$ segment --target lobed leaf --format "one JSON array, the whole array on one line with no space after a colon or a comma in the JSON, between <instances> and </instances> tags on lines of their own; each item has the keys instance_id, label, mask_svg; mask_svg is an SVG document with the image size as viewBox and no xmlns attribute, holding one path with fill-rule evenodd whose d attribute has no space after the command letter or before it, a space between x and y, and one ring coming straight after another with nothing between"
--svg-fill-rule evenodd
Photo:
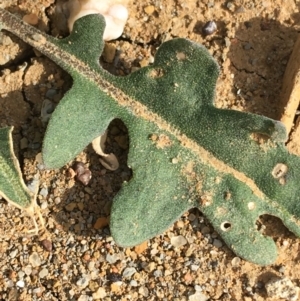
<instances>
[{"instance_id":1,"label":"lobed leaf","mask_svg":"<svg viewBox=\"0 0 300 301\"><path fill-rule=\"evenodd\" d=\"M280 122L258 115L231 110L217 109L213 104L218 68L217 64L205 48L185 39L174 39L163 44L158 51L153 65L141 69L125 77L115 77L103 70L98 62L104 43L97 38L104 29L104 19L98 15L86 16L76 22L72 34L66 39L54 39L39 32L3 10L0 10L0 23L3 28L12 32L53 60L72 75L74 81L71 89L64 97L52 115L47 129L43 147L44 162L48 168L59 168L74 158L85 146L104 133L113 118L121 118L129 130L130 144L128 164L133 169L133 179L124 184L113 202L110 225L112 236L120 246L132 246L163 232L187 210L196 206L205 215L229 247L238 255L252 262L263 265L273 263L277 257L276 245L272 239L263 235L256 227L256 222L261 214L277 215L291 231L300 237L300 185L300 157L289 154L284 144L287 137L285 128Z\"/></svg>"}]
</instances>

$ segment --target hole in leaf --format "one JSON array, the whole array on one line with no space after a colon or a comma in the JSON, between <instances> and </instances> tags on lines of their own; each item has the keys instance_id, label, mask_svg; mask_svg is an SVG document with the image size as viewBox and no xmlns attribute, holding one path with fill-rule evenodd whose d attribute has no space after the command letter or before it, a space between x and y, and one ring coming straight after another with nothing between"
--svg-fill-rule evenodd
<instances>
[{"instance_id":1,"label":"hole in leaf","mask_svg":"<svg viewBox=\"0 0 300 301\"><path fill-rule=\"evenodd\" d=\"M111 208L113 200L124 182L129 182L133 173L127 164L129 145L128 131L124 123L119 119L115 119L109 124L107 138L105 144L105 152L115 154L119 162L119 168L114 171L109 170L102 166L99 160L99 155L97 155L90 145L87 149L78 155L74 160L83 162L89 168L92 173L92 178L86 186L70 178L66 175L66 180L73 184L71 187L65 190L65 194L59 198L59 202L55 206L56 215L55 219L65 231L72 232L77 235L88 236L98 233L105 235L110 235L108 224ZM56 194L51 189L48 194Z\"/></svg>"},{"instance_id":2,"label":"hole in leaf","mask_svg":"<svg viewBox=\"0 0 300 301\"><path fill-rule=\"evenodd\" d=\"M263 235L270 236L274 238L280 238L285 239L289 237L295 237L293 233L289 231L283 223L281 219L275 216L274 216L267 214L263 214L257 219L256 224L257 230L261 232Z\"/></svg>"},{"instance_id":3,"label":"hole in leaf","mask_svg":"<svg viewBox=\"0 0 300 301\"><path fill-rule=\"evenodd\" d=\"M149 73L149 77L154 78L159 78L163 76L164 76L164 70L161 68L157 68L155 69L151 69L151 71Z\"/></svg>"},{"instance_id":4,"label":"hole in leaf","mask_svg":"<svg viewBox=\"0 0 300 301\"><path fill-rule=\"evenodd\" d=\"M230 230L232 228L232 224L230 222L226 221L222 223L220 227L222 231L226 232Z\"/></svg>"},{"instance_id":5,"label":"hole in leaf","mask_svg":"<svg viewBox=\"0 0 300 301\"><path fill-rule=\"evenodd\" d=\"M272 176L276 179L277 179L281 178L287 174L288 168L285 164L281 163L280 163L276 164L276 165L272 171Z\"/></svg>"}]
</instances>

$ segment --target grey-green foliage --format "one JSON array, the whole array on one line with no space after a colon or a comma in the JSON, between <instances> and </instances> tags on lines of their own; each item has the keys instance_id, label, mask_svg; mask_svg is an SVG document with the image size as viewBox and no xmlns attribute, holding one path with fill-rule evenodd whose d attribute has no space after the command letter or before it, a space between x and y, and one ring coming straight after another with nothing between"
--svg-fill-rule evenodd
<instances>
[{"instance_id":1,"label":"grey-green foliage","mask_svg":"<svg viewBox=\"0 0 300 301\"><path fill-rule=\"evenodd\" d=\"M284 126L280 123L262 116L230 110L217 109L213 104L218 68L216 63L205 48L185 39L175 39L162 44L156 55L154 64L124 77L115 77L103 70L98 62L104 44L100 37L105 25L103 17L96 15L87 16L77 21L69 38L59 40L45 35L28 26L22 24L6 12L0 9L0 23L4 29L11 31L49 57L73 76L73 86L63 98L53 114L48 126L43 146L44 162L48 168L58 168L71 160L89 143L104 132L114 118L121 118L128 129L130 140L128 163L134 173L132 179L124 184L113 202L110 225L112 236L120 246L132 246L163 232L187 210L194 207L202 211L229 247L238 255L248 260L262 265L274 262L277 254L275 242L258 231L255 223L261 214L277 215L290 230L299 236L300 200L300 158L288 153L285 147L286 134Z\"/></svg>"}]
</instances>

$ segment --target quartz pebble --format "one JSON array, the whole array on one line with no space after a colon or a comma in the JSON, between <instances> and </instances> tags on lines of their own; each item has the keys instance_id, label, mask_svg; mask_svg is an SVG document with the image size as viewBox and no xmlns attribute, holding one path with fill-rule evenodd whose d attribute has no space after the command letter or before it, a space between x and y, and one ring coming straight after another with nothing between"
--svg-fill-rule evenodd
<instances>
[{"instance_id":1,"label":"quartz pebble","mask_svg":"<svg viewBox=\"0 0 300 301\"><path fill-rule=\"evenodd\" d=\"M31 192L36 193L37 187L38 189L39 181L38 179L34 179L28 183L27 186L27 187Z\"/></svg>"},{"instance_id":2,"label":"quartz pebble","mask_svg":"<svg viewBox=\"0 0 300 301\"><path fill-rule=\"evenodd\" d=\"M9 255L11 258L15 258L18 253L18 249L15 249L9 253Z\"/></svg>"},{"instance_id":3,"label":"quartz pebble","mask_svg":"<svg viewBox=\"0 0 300 301\"><path fill-rule=\"evenodd\" d=\"M22 288L24 288L25 284L23 280L20 280L16 282L16 286Z\"/></svg>"},{"instance_id":4,"label":"quartz pebble","mask_svg":"<svg viewBox=\"0 0 300 301\"><path fill-rule=\"evenodd\" d=\"M76 282L77 286L78 286L82 288L84 288L88 286L90 279L89 275L84 275Z\"/></svg>"},{"instance_id":5,"label":"quartz pebble","mask_svg":"<svg viewBox=\"0 0 300 301\"><path fill-rule=\"evenodd\" d=\"M130 285L134 287L138 286L138 284L136 280L131 280L130 283Z\"/></svg>"},{"instance_id":6,"label":"quartz pebble","mask_svg":"<svg viewBox=\"0 0 300 301\"><path fill-rule=\"evenodd\" d=\"M48 189L45 187L44 187L40 190L39 195L40 195L44 197L47 197L48 193Z\"/></svg>"},{"instance_id":7,"label":"quartz pebble","mask_svg":"<svg viewBox=\"0 0 300 301\"><path fill-rule=\"evenodd\" d=\"M107 253L106 260L107 262L111 264L114 264L119 258L118 254L112 254L114 255L108 254Z\"/></svg>"},{"instance_id":8,"label":"quartz pebble","mask_svg":"<svg viewBox=\"0 0 300 301\"><path fill-rule=\"evenodd\" d=\"M177 236L175 236L171 238L171 243L173 246L178 248L179 247L184 246L187 242L186 238L181 235Z\"/></svg>"},{"instance_id":9,"label":"quartz pebble","mask_svg":"<svg viewBox=\"0 0 300 301\"><path fill-rule=\"evenodd\" d=\"M38 254L38 253L35 252L33 253L29 256L29 262L31 263L32 267L37 267L41 265L41 260Z\"/></svg>"},{"instance_id":10,"label":"quartz pebble","mask_svg":"<svg viewBox=\"0 0 300 301\"><path fill-rule=\"evenodd\" d=\"M217 28L217 26L215 22L213 21L209 21L203 26L202 30L203 34L204 35L206 36L211 35L216 32Z\"/></svg>"},{"instance_id":11,"label":"quartz pebble","mask_svg":"<svg viewBox=\"0 0 300 301\"><path fill-rule=\"evenodd\" d=\"M132 267L127 267L129 268L125 268L122 274L123 277L125 278L129 278L134 274L136 273L136 269Z\"/></svg>"}]
</instances>

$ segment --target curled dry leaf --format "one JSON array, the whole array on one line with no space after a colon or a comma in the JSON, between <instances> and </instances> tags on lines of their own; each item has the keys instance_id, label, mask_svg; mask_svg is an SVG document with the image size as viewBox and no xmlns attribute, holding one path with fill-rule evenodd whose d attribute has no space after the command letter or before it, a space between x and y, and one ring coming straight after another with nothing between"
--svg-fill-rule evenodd
<instances>
[{"instance_id":1,"label":"curled dry leaf","mask_svg":"<svg viewBox=\"0 0 300 301\"><path fill-rule=\"evenodd\" d=\"M107 137L107 130L104 134L96 138L92 141L92 144L93 148L97 154L101 156L99 159L100 162L106 169L114 171L115 170L119 168L119 164L118 160L114 154L113 153L107 154L104 153L105 146L105 142Z\"/></svg>"}]
</instances>

